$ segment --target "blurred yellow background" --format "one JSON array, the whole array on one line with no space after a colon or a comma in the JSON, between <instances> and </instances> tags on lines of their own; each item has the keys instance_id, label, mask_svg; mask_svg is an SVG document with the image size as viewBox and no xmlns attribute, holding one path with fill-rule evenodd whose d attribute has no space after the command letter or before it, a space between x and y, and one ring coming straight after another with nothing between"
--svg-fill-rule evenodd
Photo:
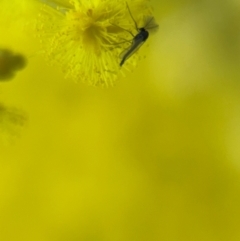
<instances>
[{"instance_id":1,"label":"blurred yellow background","mask_svg":"<svg viewBox=\"0 0 240 241\"><path fill-rule=\"evenodd\" d=\"M0 82L0 102L7 106L18 108L26 113L28 120L20 134L20 138L15 139L8 133L9 142L0 144L0 240L13 241L17 240L52 241L157 241L240 241L240 146L240 69L240 4L238 0L198 1L165 1L151 0L159 27L158 32L149 38L146 57L133 72L120 79L113 88L96 88L64 79L58 67L48 65L42 56L32 54L39 49L39 43L29 26L38 13L38 4L33 0L0 1L0 46L29 57L27 66L16 74L15 78L10 81Z\"/></svg>"}]
</instances>

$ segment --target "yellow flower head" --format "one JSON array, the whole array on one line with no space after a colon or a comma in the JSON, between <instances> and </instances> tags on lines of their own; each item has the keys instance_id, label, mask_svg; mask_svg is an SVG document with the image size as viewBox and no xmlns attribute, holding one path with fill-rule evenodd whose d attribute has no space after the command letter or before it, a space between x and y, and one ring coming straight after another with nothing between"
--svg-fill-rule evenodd
<instances>
[{"instance_id":1,"label":"yellow flower head","mask_svg":"<svg viewBox=\"0 0 240 241\"><path fill-rule=\"evenodd\" d=\"M122 70L119 65L120 61L119 57L120 53L130 45L133 38L130 32L135 36L138 32L127 7L127 3L131 13L140 28L142 27L146 18L152 15L148 0L134 0L126 2L125 0L73 0L43 1L45 4L38 20L38 29L40 38L44 44L44 51L51 61L58 62L64 71L66 76L76 80L86 82L93 85L112 85ZM127 69L136 64L138 55L135 53L123 67Z\"/></svg>"}]
</instances>

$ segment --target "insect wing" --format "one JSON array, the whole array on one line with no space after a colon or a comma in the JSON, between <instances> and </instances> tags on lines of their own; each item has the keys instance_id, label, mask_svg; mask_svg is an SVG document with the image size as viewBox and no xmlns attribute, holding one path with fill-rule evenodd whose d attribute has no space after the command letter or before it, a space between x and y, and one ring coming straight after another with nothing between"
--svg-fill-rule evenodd
<instances>
[{"instance_id":1,"label":"insect wing","mask_svg":"<svg viewBox=\"0 0 240 241\"><path fill-rule=\"evenodd\" d=\"M159 27L159 26L156 22L154 18L155 17L149 16L145 16L143 20L144 24L144 28L149 32L152 34L153 33L157 31Z\"/></svg>"},{"instance_id":2,"label":"insect wing","mask_svg":"<svg viewBox=\"0 0 240 241\"><path fill-rule=\"evenodd\" d=\"M120 58L122 59L120 65L121 66L123 65L125 61L131 57L143 44L144 42L146 42L141 39L134 39L132 44L129 48L125 50L120 54Z\"/></svg>"}]
</instances>

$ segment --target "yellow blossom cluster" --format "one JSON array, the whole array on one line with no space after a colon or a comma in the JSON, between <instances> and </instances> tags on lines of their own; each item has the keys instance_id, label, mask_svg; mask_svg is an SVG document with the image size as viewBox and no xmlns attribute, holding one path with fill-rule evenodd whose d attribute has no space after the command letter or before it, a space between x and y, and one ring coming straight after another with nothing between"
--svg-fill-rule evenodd
<instances>
[{"instance_id":1,"label":"yellow blossom cluster","mask_svg":"<svg viewBox=\"0 0 240 241\"><path fill-rule=\"evenodd\" d=\"M124 0L94 0L86 1L78 0L42 1L42 10L39 16L37 23L38 36L41 40L43 44L43 51L51 62L59 63L66 76L77 81L82 81L94 85L108 86L113 84L121 72L135 66L139 57L138 53L134 54L122 69L119 64L120 62L119 55L130 45L134 35L138 34L134 21L136 21L138 27L144 27L146 19L152 16L152 10L148 0L132 0L127 2Z\"/></svg>"}]
</instances>

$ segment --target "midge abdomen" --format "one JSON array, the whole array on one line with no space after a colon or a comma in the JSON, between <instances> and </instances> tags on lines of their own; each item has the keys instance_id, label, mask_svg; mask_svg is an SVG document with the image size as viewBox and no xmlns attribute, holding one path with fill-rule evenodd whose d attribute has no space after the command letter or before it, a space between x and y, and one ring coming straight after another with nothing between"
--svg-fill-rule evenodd
<instances>
[{"instance_id":1,"label":"midge abdomen","mask_svg":"<svg viewBox=\"0 0 240 241\"><path fill-rule=\"evenodd\" d=\"M139 33L133 38L132 45L128 48L129 49L122 54L122 59L120 63L120 66L122 66L126 60L138 50L147 39L149 35L148 30L147 32L144 28L140 28L139 31Z\"/></svg>"}]
</instances>

